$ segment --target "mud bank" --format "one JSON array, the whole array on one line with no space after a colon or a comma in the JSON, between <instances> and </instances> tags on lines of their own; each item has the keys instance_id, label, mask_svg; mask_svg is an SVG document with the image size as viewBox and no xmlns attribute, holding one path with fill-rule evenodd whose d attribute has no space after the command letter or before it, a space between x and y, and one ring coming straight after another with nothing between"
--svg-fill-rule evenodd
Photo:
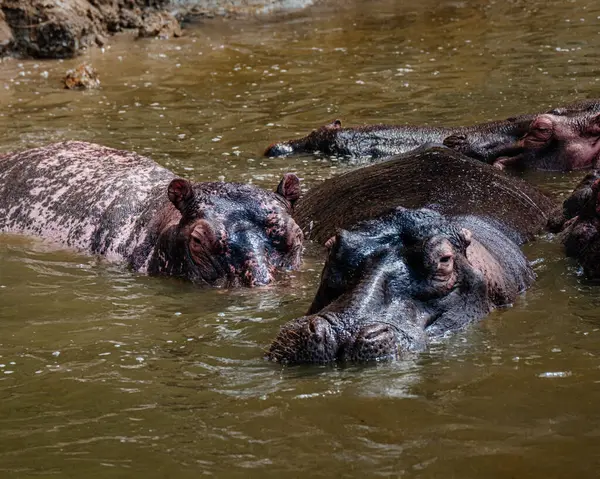
<instances>
[{"instance_id":1,"label":"mud bank","mask_svg":"<svg viewBox=\"0 0 600 479\"><path fill-rule=\"evenodd\" d=\"M136 29L140 36L153 36L168 37L181 35L180 21L189 16L200 16L207 17L237 15L248 15L272 13L281 10L300 9L312 4L311 0L106 0L0 0L0 56L11 55L21 57L46 58L71 58L89 46L103 46L112 34L125 30Z\"/></svg>"}]
</instances>

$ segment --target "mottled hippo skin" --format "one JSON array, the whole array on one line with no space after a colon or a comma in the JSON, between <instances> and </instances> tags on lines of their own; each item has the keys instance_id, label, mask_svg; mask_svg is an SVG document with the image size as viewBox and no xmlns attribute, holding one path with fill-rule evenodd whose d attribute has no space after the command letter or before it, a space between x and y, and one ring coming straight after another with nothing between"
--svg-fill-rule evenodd
<instances>
[{"instance_id":1,"label":"mottled hippo skin","mask_svg":"<svg viewBox=\"0 0 600 479\"><path fill-rule=\"evenodd\" d=\"M504 120L463 127L453 127L449 128L420 126L374 125L344 128L339 120L318 128L305 137L273 144L265 152L265 156L284 156L295 154L320 152L325 155L376 159L384 159L396 154L407 152L430 143L444 144L465 155L493 165L501 169L508 166L520 169L533 169L563 171L593 167L600 153L600 102L596 100L587 100L553 109L547 113L524 115Z\"/></svg>"},{"instance_id":2,"label":"mottled hippo skin","mask_svg":"<svg viewBox=\"0 0 600 479\"><path fill-rule=\"evenodd\" d=\"M533 187L494 168L445 148L432 148L352 171L326 181L309 192L297 203L296 220L314 240L325 244L329 251L318 291L306 316L286 323L272 344L266 357L282 363L323 363L335 361L364 361L396 358L425 348L430 339L462 328L488 314L492 309L510 304L533 281L534 276L519 246L545 227L554 203Z\"/></svg>"},{"instance_id":3,"label":"mottled hippo skin","mask_svg":"<svg viewBox=\"0 0 600 479\"><path fill-rule=\"evenodd\" d=\"M557 209L548 223L548 230L558 233L564 246L566 255L575 258L581 265L586 276L590 279L596 280L600 279L600 171L596 170L585 176L569 197L564 202L561 208Z\"/></svg>"},{"instance_id":4,"label":"mottled hippo skin","mask_svg":"<svg viewBox=\"0 0 600 479\"><path fill-rule=\"evenodd\" d=\"M271 282L275 271L282 268L296 268L300 265L303 234L291 216L292 205L299 196L299 179L294 175L286 174L274 193L253 186L231 183L193 183L180 178L151 160L136 154L82 142L64 142L0 157L0 232L39 236L60 245L103 256L112 261L125 261L132 270L152 274L178 277L204 285L229 287L262 285Z\"/></svg>"}]
</instances>

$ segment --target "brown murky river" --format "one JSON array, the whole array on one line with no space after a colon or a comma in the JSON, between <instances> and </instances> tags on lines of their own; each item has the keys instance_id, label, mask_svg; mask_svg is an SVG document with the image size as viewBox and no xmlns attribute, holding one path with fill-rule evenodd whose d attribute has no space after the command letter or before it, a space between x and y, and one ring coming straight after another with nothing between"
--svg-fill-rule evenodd
<instances>
[{"instance_id":1,"label":"brown murky river","mask_svg":"<svg viewBox=\"0 0 600 479\"><path fill-rule=\"evenodd\" d=\"M1 236L0 241L0 477L153 478L223 477L592 478L600 476L600 285L588 285L551 235L525 247L538 275L538 282L510 309L496 312L479 324L436 345L415 360L370 366L285 368L263 361L262 354L282 323L305 312L317 287L322 262L318 250L308 251L302 271L286 276L270 288L238 291L202 290L176 281L144 277L98 259L54 249L35 239ZM298 172L306 188L348 167L320 158L264 159L260 153L270 141L302 134L336 117L349 124L385 122L443 125L467 124L533 111L587 97L600 97L600 4L595 0L365 1L340 2L264 21L216 21L190 26L185 37L171 41L114 39L104 51L92 50L83 57L98 69L103 87L91 92L63 91L59 82L65 71L81 61L5 61L0 64L0 152L68 139L87 140L139 152L194 180L233 180L274 187L283 171ZM536 174L530 178L558 197L569 191L581 175Z\"/></svg>"}]
</instances>

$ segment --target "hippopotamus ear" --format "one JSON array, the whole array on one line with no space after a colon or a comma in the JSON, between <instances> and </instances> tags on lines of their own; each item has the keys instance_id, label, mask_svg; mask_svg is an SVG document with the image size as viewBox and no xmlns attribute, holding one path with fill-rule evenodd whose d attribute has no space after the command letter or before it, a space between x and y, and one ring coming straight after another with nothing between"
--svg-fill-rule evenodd
<instances>
[{"instance_id":1,"label":"hippopotamus ear","mask_svg":"<svg viewBox=\"0 0 600 479\"><path fill-rule=\"evenodd\" d=\"M461 228L459 235L466 249L471 243L472 241L472 233L469 229L465 228Z\"/></svg>"},{"instance_id":2,"label":"hippopotamus ear","mask_svg":"<svg viewBox=\"0 0 600 479\"><path fill-rule=\"evenodd\" d=\"M168 187L168 195L169 199L179 211L183 212L185 206L194 196L192 185L188 180L178 178L173 180L172 180Z\"/></svg>"},{"instance_id":3,"label":"hippopotamus ear","mask_svg":"<svg viewBox=\"0 0 600 479\"><path fill-rule=\"evenodd\" d=\"M280 195L286 199L293 206L294 202L299 199L301 192L300 185L300 181L298 177L294 174L290 173L286 173L283 177L278 186L275 192Z\"/></svg>"},{"instance_id":4,"label":"hippopotamus ear","mask_svg":"<svg viewBox=\"0 0 600 479\"><path fill-rule=\"evenodd\" d=\"M336 243L337 241L337 235L334 235L328 239L325 243L324 246L328 249L326 250L331 250Z\"/></svg>"}]
</instances>

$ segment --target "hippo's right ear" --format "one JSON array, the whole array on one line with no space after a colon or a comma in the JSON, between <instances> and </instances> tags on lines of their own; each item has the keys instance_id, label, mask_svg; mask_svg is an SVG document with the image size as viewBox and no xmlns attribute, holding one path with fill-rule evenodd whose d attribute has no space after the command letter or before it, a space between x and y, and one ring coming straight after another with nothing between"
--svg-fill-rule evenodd
<instances>
[{"instance_id":1,"label":"hippo's right ear","mask_svg":"<svg viewBox=\"0 0 600 479\"><path fill-rule=\"evenodd\" d=\"M300 182L299 178L294 174L290 173L286 173L283 177L278 186L275 192L280 195L286 199L293 207L295 201L299 199L301 193Z\"/></svg>"},{"instance_id":2,"label":"hippo's right ear","mask_svg":"<svg viewBox=\"0 0 600 479\"><path fill-rule=\"evenodd\" d=\"M172 180L168 187L168 198L181 213L185 206L194 196L192 185L189 181L181 178L177 178Z\"/></svg>"},{"instance_id":3,"label":"hippo's right ear","mask_svg":"<svg viewBox=\"0 0 600 479\"><path fill-rule=\"evenodd\" d=\"M469 229L465 228L461 228L459 234L461 240L465 248L466 248L471 244L473 235L472 236L472 232Z\"/></svg>"}]
</instances>

